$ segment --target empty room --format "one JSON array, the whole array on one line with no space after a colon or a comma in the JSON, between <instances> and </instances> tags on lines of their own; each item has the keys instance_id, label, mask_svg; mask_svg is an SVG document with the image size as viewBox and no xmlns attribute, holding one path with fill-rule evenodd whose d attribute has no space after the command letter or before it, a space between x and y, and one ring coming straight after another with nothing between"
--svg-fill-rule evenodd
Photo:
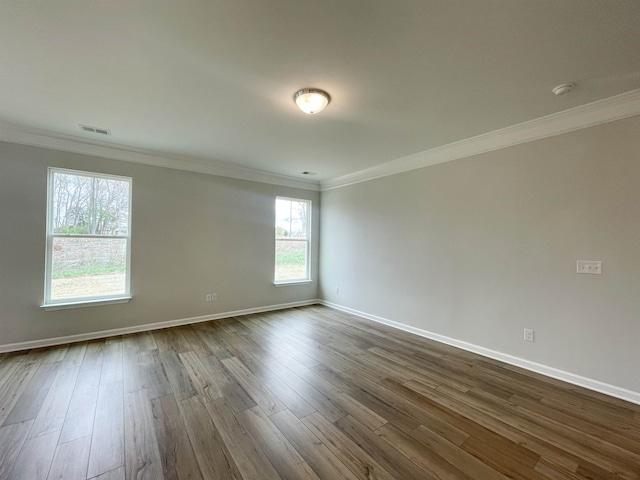
<instances>
[{"instance_id":1,"label":"empty room","mask_svg":"<svg viewBox=\"0 0 640 480\"><path fill-rule=\"evenodd\" d=\"M4 0L0 4L0 480L179 480L640 479L640 0L278 0L140 1Z\"/></svg>"}]
</instances>

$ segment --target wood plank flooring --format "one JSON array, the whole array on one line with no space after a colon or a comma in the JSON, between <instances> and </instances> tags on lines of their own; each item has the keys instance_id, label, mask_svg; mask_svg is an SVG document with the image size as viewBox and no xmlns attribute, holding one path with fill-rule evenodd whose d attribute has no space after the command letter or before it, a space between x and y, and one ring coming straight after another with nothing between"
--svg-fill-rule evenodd
<instances>
[{"instance_id":1,"label":"wood plank flooring","mask_svg":"<svg viewBox=\"0 0 640 480\"><path fill-rule=\"evenodd\" d=\"M389 480L428 479L640 479L640 406L635 405L323 307L310 306L63 346L0 355L0 479L130 480L307 479Z\"/></svg>"}]
</instances>

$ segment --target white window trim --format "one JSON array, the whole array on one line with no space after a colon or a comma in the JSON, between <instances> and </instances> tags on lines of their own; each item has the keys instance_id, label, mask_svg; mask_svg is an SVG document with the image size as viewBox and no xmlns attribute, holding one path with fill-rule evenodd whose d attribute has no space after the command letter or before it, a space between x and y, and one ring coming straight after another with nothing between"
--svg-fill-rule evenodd
<instances>
[{"instance_id":1,"label":"white window trim","mask_svg":"<svg viewBox=\"0 0 640 480\"><path fill-rule=\"evenodd\" d=\"M297 279L275 280L275 255L278 241L302 241L299 239L274 239L274 285L278 287L281 286L294 286L296 285L312 283L311 274L311 236L312 214L312 208L313 204L311 200L302 198L287 197L281 196L276 196L274 203L274 208L278 200L282 200L300 202L304 202L308 204L307 213L307 225L306 238L307 246L306 251L307 255L306 262L306 277ZM274 224L274 232L276 227ZM274 220L275 218L275 211L274 213Z\"/></svg>"},{"instance_id":2,"label":"white window trim","mask_svg":"<svg viewBox=\"0 0 640 480\"><path fill-rule=\"evenodd\" d=\"M129 296L121 296L107 299L83 301L59 303L47 304L40 305L44 310L49 311L68 309L80 308L98 306L127 303L133 298Z\"/></svg>"},{"instance_id":3,"label":"white window trim","mask_svg":"<svg viewBox=\"0 0 640 480\"><path fill-rule=\"evenodd\" d=\"M274 282L275 287L293 286L300 285L305 285L313 283L313 280L285 280L287 281L282 281Z\"/></svg>"},{"instance_id":4,"label":"white window trim","mask_svg":"<svg viewBox=\"0 0 640 480\"><path fill-rule=\"evenodd\" d=\"M76 308L128 302L131 298L130 291L131 241L132 207L132 187L133 179L129 177L76 170L53 167L49 167L47 183L48 187L47 195L45 271L44 301L41 307L47 310L55 310L69 308ZM129 209L127 231L127 235L100 235L54 234L51 227L53 212L54 176L56 172L67 174L124 181L129 182ZM56 299L51 299L52 259L53 242L55 237L72 238L101 238L105 239L116 238L127 240L127 250L125 284L125 292L113 295Z\"/></svg>"}]
</instances>

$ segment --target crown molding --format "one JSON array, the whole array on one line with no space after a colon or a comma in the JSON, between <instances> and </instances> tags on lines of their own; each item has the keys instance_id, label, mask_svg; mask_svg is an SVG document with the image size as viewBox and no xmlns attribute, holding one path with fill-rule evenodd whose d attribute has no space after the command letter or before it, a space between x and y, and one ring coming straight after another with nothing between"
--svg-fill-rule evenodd
<instances>
[{"instance_id":1,"label":"crown molding","mask_svg":"<svg viewBox=\"0 0 640 480\"><path fill-rule=\"evenodd\" d=\"M459 159L569 132L633 116L640 114L640 89L638 89L601 100L494 131L428 150L389 161L379 165L347 175L326 180L321 182L321 190L324 191L347 186L379 178Z\"/></svg>"},{"instance_id":2,"label":"crown molding","mask_svg":"<svg viewBox=\"0 0 640 480\"><path fill-rule=\"evenodd\" d=\"M61 134L45 130L40 130L4 122L0 122L0 141L47 148L62 151L82 154L141 164L244 180L316 191L320 189L319 182L309 181L263 171L234 166L222 162L208 160L208 163L200 163L204 160L193 157L161 154L152 150L124 146L105 142L89 140L74 136Z\"/></svg>"},{"instance_id":3,"label":"crown molding","mask_svg":"<svg viewBox=\"0 0 640 480\"><path fill-rule=\"evenodd\" d=\"M339 188L383 177L472 156L625 118L640 114L640 88L598 101L435 148L389 161L367 169L320 182L309 181L263 171L239 167L216 161L208 160L206 164L195 157L162 154L152 150L142 149L98 141L91 141L83 138L1 122L0 127L0 141L15 143L95 156L136 163L277 185L316 191Z\"/></svg>"}]
</instances>

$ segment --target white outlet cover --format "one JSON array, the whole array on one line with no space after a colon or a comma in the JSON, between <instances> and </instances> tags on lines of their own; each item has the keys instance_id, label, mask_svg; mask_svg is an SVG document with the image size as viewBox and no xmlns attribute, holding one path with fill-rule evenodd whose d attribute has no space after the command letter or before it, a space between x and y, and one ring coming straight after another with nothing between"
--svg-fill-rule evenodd
<instances>
[{"instance_id":1,"label":"white outlet cover","mask_svg":"<svg viewBox=\"0 0 640 480\"><path fill-rule=\"evenodd\" d=\"M578 274L593 274L598 275L602 274L602 261L596 261L578 260L576 270Z\"/></svg>"}]
</instances>

